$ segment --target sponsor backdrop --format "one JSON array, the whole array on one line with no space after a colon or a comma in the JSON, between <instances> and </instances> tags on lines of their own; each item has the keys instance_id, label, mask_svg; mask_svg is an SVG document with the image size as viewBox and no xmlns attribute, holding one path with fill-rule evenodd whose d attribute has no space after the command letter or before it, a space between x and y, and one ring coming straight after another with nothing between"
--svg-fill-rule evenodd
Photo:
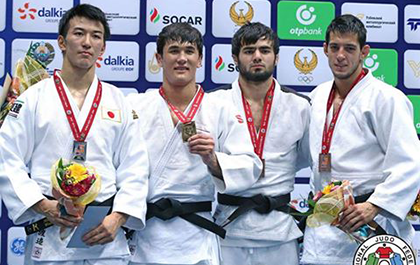
<instances>
[{"instance_id":1,"label":"sponsor backdrop","mask_svg":"<svg viewBox=\"0 0 420 265\"><path fill-rule=\"evenodd\" d=\"M233 81L239 73L231 57L230 37L247 21L259 21L270 26L277 32L280 39L280 60L275 75L281 83L289 86L301 92L308 93L317 85L332 78L322 47L326 27L334 16L344 13L350 13L359 17L366 25L368 32L368 41L373 49L364 63L365 67L370 69L376 77L402 90L412 102L415 110L414 123L420 135L420 0L375 0L363 1L345 0L323 1L213 0L116 0L0 0L0 85L3 84L6 73L13 73L16 61L26 53L31 42L38 58L46 63L49 73L61 66L62 56L56 43L58 22L62 15L72 6L79 3L91 3L105 11L111 27L112 37L107 43L106 53L96 62L97 74L103 80L115 84L126 94L142 92L149 88L158 88L162 79L162 72L155 59L156 36L164 26L176 22L187 22L199 29L205 40L204 65L197 73L197 80L208 90ZM25 237L22 227L14 226L8 218L6 208L0 204L0 265L22 265ZM307 209L306 197L309 190L308 182L309 170L299 172L291 203L298 209L303 210ZM416 250L420 250L420 235L417 235L414 244ZM419 231L418 222L412 222Z\"/></svg>"}]
</instances>

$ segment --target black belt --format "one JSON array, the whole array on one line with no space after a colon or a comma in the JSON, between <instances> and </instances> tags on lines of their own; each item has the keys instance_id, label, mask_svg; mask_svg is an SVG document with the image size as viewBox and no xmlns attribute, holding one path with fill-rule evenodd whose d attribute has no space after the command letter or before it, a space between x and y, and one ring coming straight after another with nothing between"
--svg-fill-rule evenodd
<instances>
[{"instance_id":1,"label":"black belt","mask_svg":"<svg viewBox=\"0 0 420 265\"><path fill-rule=\"evenodd\" d=\"M260 194L256 195L252 197L243 197L218 193L217 197L220 204L224 205L235 206L239 207L228 217L226 221L223 225L223 227L227 225L240 216L251 210L254 210L261 214L267 214L274 210L283 212L288 214L295 213L299 212L289 206L289 203L291 198L290 193L288 194L277 196L268 196Z\"/></svg>"},{"instance_id":2,"label":"black belt","mask_svg":"<svg viewBox=\"0 0 420 265\"><path fill-rule=\"evenodd\" d=\"M25 228L26 235L28 235L39 232L40 231L50 227L54 225L54 224L50 222L47 218L44 218L40 220L25 226L24 228ZM113 203L115 196L114 194L113 196L106 200L102 202L98 202L94 201L87 205L87 207L92 206L113 206ZM56 200L55 198L47 195L44 195L47 199L52 200ZM111 208L108 214L112 211L112 208Z\"/></svg>"},{"instance_id":3,"label":"black belt","mask_svg":"<svg viewBox=\"0 0 420 265\"><path fill-rule=\"evenodd\" d=\"M175 217L180 217L187 221L191 223L207 230L223 238L225 238L226 231L221 227L217 225L209 220L195 213L202 212L210 212L212 207L212 202L208 201L202 202L182 203L177 200L169 198L163 198L153 203L147 203L147 209L146 220L155 217L165 221L171 219Z\"/></svg>"}]
</instances>

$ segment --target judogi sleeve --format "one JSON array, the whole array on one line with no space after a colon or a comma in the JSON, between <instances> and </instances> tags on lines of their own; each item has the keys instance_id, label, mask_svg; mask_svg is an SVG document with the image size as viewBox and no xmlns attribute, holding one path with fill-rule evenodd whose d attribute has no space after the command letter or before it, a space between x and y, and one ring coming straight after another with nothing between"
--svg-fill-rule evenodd
<instances>
[{"instance_id":1,"label":"judogi sleeve","mask_svg":"<svg viewBox=\"0 0 420 265\"><path fill-rule=\"evenodd\" d=\"M213 178L218 191L224 193L233 193L245 190L251 187L259 178L262 168L262 163L258 156L255 154L248 130L246 126L246 122L240 123L235 117L235 108L229 107L226 102L223 108L223 112L220 121L221 131L218 138L219 146L219 150L215 152L221 168L224 180L223 183L217 179ZM219 104L223 103L222 102L219 97Z\"/></svg>"},{"instance_id":2,"label":"judogi sleeve","mask_svg":"<svg viewBox=\"0 0 420 265\"><path fill-rule=\"evenodd\" d=\"M371 117L374 130L377 136L378 141L385 155L383 167L384 182L376 186L374 193L371 195L368 201L378 206L384 210L382 214L397 220L403 221L409 211L411 206L415 199L420 187L420 143L413 125L413 107L405 95L401 92L397 90L392 97L381 98L376 102L377 106L374 117Z\"/></svg>"},{"instance_id":3,"label":"judogi sleeve","mask_svg":"<svg viewBox=\"0 0 420 265\"><path fill-rule=\"evenodd\" d=\"M309 135L310 113L310 103L308 103L305 109L301 112L302 117L301 121L303 122L302 126L304 129L304 133L302 138L298 143L298 155L296 165L296 170L299 171L299 170L307 167L311 167L311 158L309 144Z\"/></svg>"},{"instance_id":4,"label":"judogi sleeve","mask_svg":"<svg viewBox=\"0 0 420 265\"><path fill-rule=\"evenodd\" d=\"M130 216L124 226L129 228L138 230L144 228L145 224L146 206L146 201L148 189L149 165L148 154L141 130L139 120L137 115L133 110L127 100L125 100L125 106L124 110L125 122L121 136L117 142L114 157L114 162L116 166L117 172L116 176L117 192L116 196L114 200L113 211L124 213Z\"/></svg>"},{"instance_id":5,"label":"judogi sleeve","mask_svg":"<svg viewBox=\"0 0 420 265\"><path fill-rule=\"evenodd\" d=\"M20 224L28 221L36 216L36 212L29 208L39 201L45 198L38 184L28 176L29 171L27 166L31 159L35 144L35 125L34 127L36 103L38 95L37 90L34 88L29 90L16 100L12 108L2 126L0 132L0 187L2 198L8 210L8 214L15 224Z\"/></svg>"}]
</instances>

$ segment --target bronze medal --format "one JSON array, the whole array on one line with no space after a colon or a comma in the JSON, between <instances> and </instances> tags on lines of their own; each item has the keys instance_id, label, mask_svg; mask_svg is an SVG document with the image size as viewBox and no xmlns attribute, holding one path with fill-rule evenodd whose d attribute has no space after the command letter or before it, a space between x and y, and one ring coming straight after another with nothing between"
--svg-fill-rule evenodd
<instances>
[{"instance_id":1,"label":"bronze medal","mask_svg":"<svg viewBox=\"0 0 420 265\"><path fill-rule=\"evenodd\" d=\"M331 172L331 153L327 153L327 154L320 153L319 156L319 172Z\"/></svg>"},{"instance_id":2,"label":"bronze medal","mask_svg":"<svg viewBox=\"0 0 420 265\"><path fill-rule=\"evenodd\" d=\"M196 126L194 121L192 121L188 123L184 123L181 125L182 131L182 138L183 142L187 142L190 137L196 134L197 134Z\"/></svg>"}]
</instances>

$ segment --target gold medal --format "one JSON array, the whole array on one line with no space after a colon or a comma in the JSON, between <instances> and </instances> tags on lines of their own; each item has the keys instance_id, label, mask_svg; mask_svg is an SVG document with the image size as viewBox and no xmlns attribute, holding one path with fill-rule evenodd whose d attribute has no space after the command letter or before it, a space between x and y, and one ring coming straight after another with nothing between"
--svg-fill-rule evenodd
<instances>
[{"instance_id":1,"label":"gold medal","mask_svg":"<svg viewBox=\"0 0 420 265\"><path fill-rule=\"evenodd\" d=\"M192 121L188 123L184 123L181 125L182 131L182 136L183 142L187 142L190 137L196 134L197 134L196 126L194 121Z\"/></svg>"},{"instance_id":2,"label":"gold medal","mask_svg":"<svg viewBox=\"0 0 420 265\"><path fill-rule=\"evenodd\" d=\"M327 153L327 154L320 153L319 156L319 172L331 172L331 153Z\"/></svg>"}]
</instances>

